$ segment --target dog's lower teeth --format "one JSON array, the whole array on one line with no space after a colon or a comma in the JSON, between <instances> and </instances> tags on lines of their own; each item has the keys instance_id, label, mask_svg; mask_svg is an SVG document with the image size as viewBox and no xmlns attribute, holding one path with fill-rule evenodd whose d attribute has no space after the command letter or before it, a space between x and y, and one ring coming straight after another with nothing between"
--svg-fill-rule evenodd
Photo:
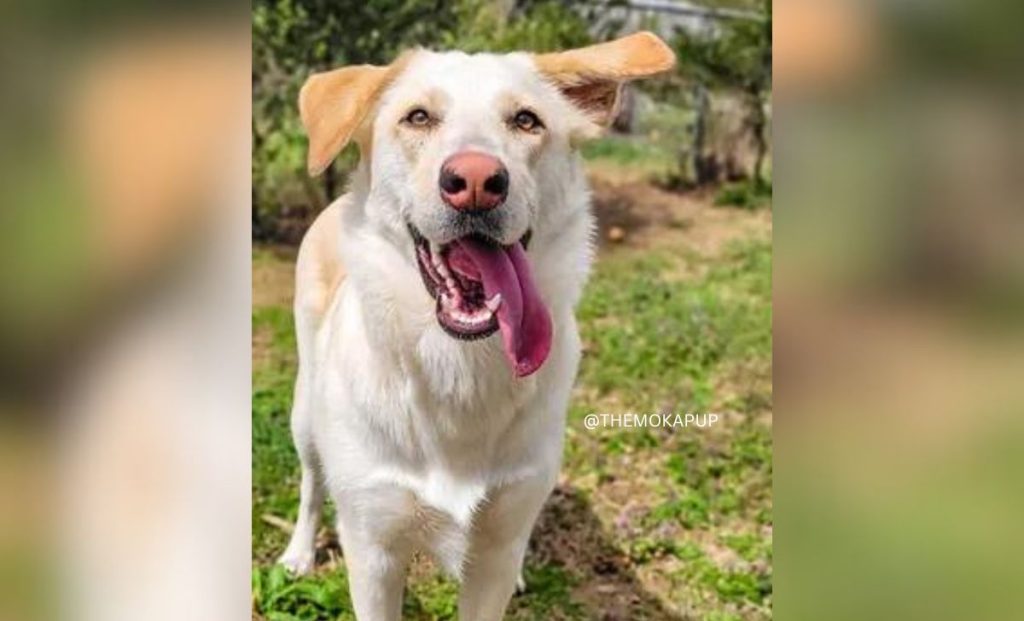
<instances>
[{"instance_id":1,"label":"dog's lower teeth","mask_svg":"<svg viewBox=\"0 0 1024 621\"><path fill-rule=\"evenodd\" d=\"M453 309L448 313L456 320L464 324L473 325L477 325L485 323L491 319L493 315L489 310L485 309L475 311L471 313L467 313L457 309Z\"/></svg>"},{"instance_id":2,"label":"dog's lower teeth","mask_svg":"<svg viewBox=\"0 0 1024 621\"><path fill-rule=\"evenodd\" d=\"M460 325L470 339L474 333L478 333L492 321L502 301L501 294L496 294L490 299L485 298L482 283L466 278L452 269L445 260L443 248L428 240L425 244L419 247L418 252L423 268L433 281L441 312L448 318L448 325L458 331Z\"/></svg>"}]
</instances>

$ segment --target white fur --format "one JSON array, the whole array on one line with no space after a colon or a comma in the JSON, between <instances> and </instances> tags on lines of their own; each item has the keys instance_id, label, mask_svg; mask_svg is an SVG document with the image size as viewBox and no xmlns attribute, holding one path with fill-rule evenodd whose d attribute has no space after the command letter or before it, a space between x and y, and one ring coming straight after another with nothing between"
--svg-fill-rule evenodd
<instances>
[{"instance_id":1,"label":"white fur","mask_svg":"<svg viewBox=\"0 0 1024 621\"><path fill-rule=\"evenodd\" d=\"M574 313L591 261L592 216L582 163L570 144L577 133L587 130L587 119L539 76L529 56L418 52L397 80L386 90L372 115L372 153L357 169L349 193L331 205L304 240L297 267L296 320L300 361L292 417L293 434L302 463L301 502L294 536L280 561L300 574L312 569L315 534L324 488L335 502L356 613L361 621L398 620L407 564L415 550L425 550L461 581L460 619L500 619L516 584L532 525L556 480L560 465L566 410L581 351ZM517 240L530 228L534 232L528 253L539 291L553 318L554 334L550 357L534 375L517 380L503 352L500 333L472 343L453 339L438 326L434 303L421 282L406 221L411 221L432 242L448 242L436 182L441 161L467 147L491 153L506 163L511 181L508 200L502 207L505 242ZM408 135L398 124L407 107L427 97L443 119L428 135ZM510 101L536 110L547 127L543 139L510 130L504 116ZM347 273L340 286L331 285L322 247L326 243Z\"/></svg>"}]
</instances>

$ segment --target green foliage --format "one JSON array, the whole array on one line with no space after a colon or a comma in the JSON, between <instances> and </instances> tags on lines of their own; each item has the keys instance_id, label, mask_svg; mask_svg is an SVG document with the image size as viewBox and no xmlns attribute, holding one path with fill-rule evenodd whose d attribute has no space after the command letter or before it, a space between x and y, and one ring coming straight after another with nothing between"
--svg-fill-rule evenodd
<instances>
[{"instance_id":1,"label":"green foliage","mask_svg":"<svg viewBox=\"0 0 1024 621\"><path fill-rule=\"evenodd\" d=\"M622 166L634 166L638 163L650 157L650 148L641 142L620 136L608 136L585 144L582 150L583 156L589 160L610 160Z\"/></svg>"},{"instance_id":2,"label":"green foliage","mask_svg":"<svg viewBox=\"0 0 1024 621\"><path fill-rule=\"evenodd\" d=\"M677 520L683 527L690 528L707 524L709 511L709 504L707 498L695 490L683 490L681 497L675 498L660 505L651 512L650 517L656 524L670 520Z\"/></svg>"},{"instance_id":3,"label":"green foliage","mask_svg":"<svg viewBox=\"0 0 1024 621\"><path fill-rule=\"evenodd\" d=\"M273 307L254 310L253 318L253 332L258 335L265 334L270 343L269 348L273 363L253 366L252 439L253 462L252 489L253 512L252 521L254 549L271 550L284 545L286 541L283 533L266 525L260 518L264 513L293 517L297 500L298 462L291 440L289 421L295 365L295 344L291 310Z\"/></svg>"},{"instance_id":4,"label":"green foliage","mask_svg":"<svg viewBox=\"0 0 1024 621\"><path fill-rule=\"evenodd\" d=\"M347 579L341 572L326 580L315 578L292 578L283 567L275 565L268 568L257 568L252 571L252 592L255 609L269 621L355 621L350 598Z\"/></svg>"},{"instance_id":5,"label":"green foliage","mask_svg":"<svg viewBox=\"0 0 1024 621\"><path fill-rule=\"evenodd\" d=\"M460 28L444 32L441 37L441 48L461 50L467 52L508 52L520 50L539 52L551 51L584 45L591 42L587 21L578 13L557 2L525 2L520 10L509 15L505 13L501 4L484 0L465 0L455 4Z\"/></svg>"},{"instance_id":6,"label":"green foliage","mask_svg":"<svg viewBox=\"0 0 1024 621\"><path fill-rule=\"evenodd\" d=\"M579 309L583 337L590 347L589 354L584 360L580 376L603 393L615 391L630 403L658 406L670 395L689 394L688 407L703 408L711 395L711 373L724 359L764 353L770 349L770 306L770 245L757 243L735 248L729 258L712 269L704 281L683 287L672 276L665 256L644 256L610 266L596 274Z\"/></svg>"},{"instance_id":7,"label":"green foliage","mask_svg":"<svg viewBox=\"0 0 1024 621\"><path fill-rule=\"evenodd\" d=\"M768 182L755 179L727 184L720 188L715 198L715 204L719 206L731 206L753 210L770 204L772 195L772 185Z\"/></svg>"},{"instance_id":8,"label":"green foliage","mask_svg":"<svg viewBox=\"0 0 1024 621\"><path fill-rule=\"evenodd\" d=\"M528 565L524 570L524 578L526 585L526 592L515 598L509 615L510 619L535 619L554 614L559 618L582 619L584 613L581 606L573 600L571 590L577 581L565 570L553 565L538 566Z\"/></svg>"},{"instance_id":9,"label":"green foliage","mask_svg":"<svg viewBox=\"0 0 1024 621\"><path fill-rule=\"evenodd\" d=\"M427 580L411 585L404 602L403 618L436 621L456 619L457 615L458 599L458 584L453 580L440 575L436 575Z\"/></svg>"},{"instance_id":10,"label":"green foliage","mask_svg":"<svg viewBox=\"0 0 1024 621\"><path fill-rule=\"evenodd\" d=\"M771 77L772 20L771 0L764 0L761 7L762 20L739 19L718 21L718 30L714 36L698 36L680 33L676 37L674 42L681 73L689 79L697 81L709 88L721 88L760 92L769 88Z\"/></svg>"}]
</instances>

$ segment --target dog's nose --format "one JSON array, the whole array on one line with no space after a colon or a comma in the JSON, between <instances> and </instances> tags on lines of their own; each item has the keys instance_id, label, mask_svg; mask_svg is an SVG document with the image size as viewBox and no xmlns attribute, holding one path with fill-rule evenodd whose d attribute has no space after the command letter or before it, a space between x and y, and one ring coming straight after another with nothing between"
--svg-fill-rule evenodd
<instances>
[{"instance_id":1,"label":"dog's nose","mask_svg":"<svg viewBox=\"0 0 1024 621\"><path fill-rule=\"evenodd\" d=\"M451 156L442 164L439 182L441 196L447 205L461 211L485 211L495 208L504 201L508 193L509 179L507 170L497 157L474 151L464 151Z\"/></svg>"}]
</instances>

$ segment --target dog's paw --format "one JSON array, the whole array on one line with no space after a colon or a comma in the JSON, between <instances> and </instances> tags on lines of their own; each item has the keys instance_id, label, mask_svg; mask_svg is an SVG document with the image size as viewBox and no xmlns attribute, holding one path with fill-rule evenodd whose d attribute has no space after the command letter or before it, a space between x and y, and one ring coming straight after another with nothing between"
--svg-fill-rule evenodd
<instances>
[{"instance_id":1,"label":"dog's paw","mask_svg":"<svg viewBox=\"0 0 1024 621\"><path fill-rule=\"evenodd\" d=\"M295 576L305 576L311 574L315 564L315 553L312 551L299 551L287 549L278 560L278 564L284 567L291 574Z\"/></svg>"},{"instance_id":2,"label":"dog's paw","mask_svg":"<svg viewBox=\"0 0 1024 621\"><path fill-rule=\"evenodd\" d=\"M526 592L526 583L524 578L522 572L520 572L517 578L515 588L517 594L522 594Z\"/></svg>"}]
</instances>

